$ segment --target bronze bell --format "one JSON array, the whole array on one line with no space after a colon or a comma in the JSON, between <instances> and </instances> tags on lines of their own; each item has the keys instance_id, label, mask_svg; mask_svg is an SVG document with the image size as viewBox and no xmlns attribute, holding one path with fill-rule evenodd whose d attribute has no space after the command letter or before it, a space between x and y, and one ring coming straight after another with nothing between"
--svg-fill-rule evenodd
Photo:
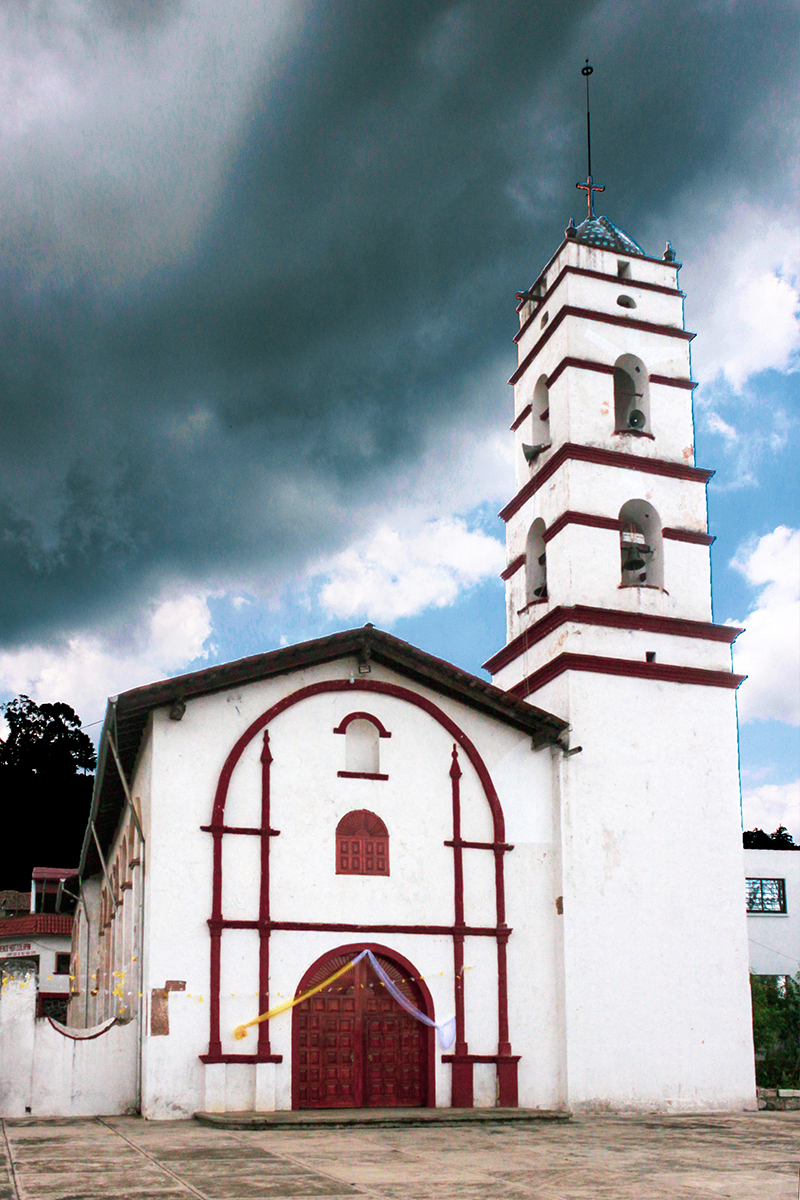
<instances>
[{"instance_id":1,"label":"bronze bell","mask_svg":"<svg viewBox=\"0 0 800 1200\"><path fill-rule=\"evenodd\" d=\"M627 555L623 562L623 570L627 572L636 571L645 568L646 563L638 547L631 546L627 553Z\"/></svg>"}]
</instances>

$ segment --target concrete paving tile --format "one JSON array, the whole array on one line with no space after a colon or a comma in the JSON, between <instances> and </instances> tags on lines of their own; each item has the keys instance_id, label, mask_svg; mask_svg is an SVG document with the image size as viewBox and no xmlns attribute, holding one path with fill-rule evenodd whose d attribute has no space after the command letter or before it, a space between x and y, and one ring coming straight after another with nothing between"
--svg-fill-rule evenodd
<instances>
[{"instance_id":1,"label":"concrete paving tile","mask_svg":"<svg viewBox=\"0 0 800 1200\"><path fill-rule=\"evenodd\" d=\"M464 1183L457 1179L433 1185L429 1184L389 1184L374 1188L375 1195L388 1200L452 1200L456 1197L460 1200L517 1200L532 1200L532 1193L530 1189L524 1189L510 1185L485 1182L477 1183Z\"/></svg>"},{"instance_id":2,"label":"concrete paving tile","mask_svg":"<svg viewBox=\"0 0 800 1200\"><path fill-rule=\"evenodd\" d=\"M100 1176L95 1175L84 1177L70 1173L56 1180L50 1179L41 1181L22 1179L18 1181L20 1200L114 1200L123 1195L128 1196L134 1188L143 1197L160 1200L175 1199L185 1200L191 1194L184 1188L170 1180L149 1180L141 1178L134 1180L122 1180L117 1186Z\"/></svg>"},{"instance_id":3,"label":"concrete paving tile","mask_svg":"<svg viewBox=\"0 0 800 1200\"><path fill-rule=\"evenodd\" d=\"M197 1181L189 1176L184 1177L210 1200L258 1200L263 1197L280 1198L303 1196L334 1196L359 1195L356 1189L343 1182L318 1176L312 1177L293 1175L270 1180L264 1178L235 1180L225 1179Z\"/></svg>"}]
</instances>

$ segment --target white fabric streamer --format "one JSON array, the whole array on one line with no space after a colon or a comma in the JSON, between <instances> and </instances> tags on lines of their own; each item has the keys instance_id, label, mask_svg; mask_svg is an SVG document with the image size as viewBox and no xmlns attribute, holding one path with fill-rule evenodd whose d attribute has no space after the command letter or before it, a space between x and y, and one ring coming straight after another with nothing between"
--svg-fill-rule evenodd
<instances>
[{"instance_id":1,"label":"white fabric streamer","mask_svg":"<svg viewBox=\"0 0 800 1200\"><path fill-rule=\"evenodd\" d=\"M359 961L362 957L366 956L377 975L392 996L403 1009L416 1019L427 1025L436 1029L441 1049L448 1049L454 1044L456 1032L455 1016L442 1023L437 1023L419 1010L409 1001L397 987L371 951L365 949L354 961Z\"/></svg>"}]
</instances>

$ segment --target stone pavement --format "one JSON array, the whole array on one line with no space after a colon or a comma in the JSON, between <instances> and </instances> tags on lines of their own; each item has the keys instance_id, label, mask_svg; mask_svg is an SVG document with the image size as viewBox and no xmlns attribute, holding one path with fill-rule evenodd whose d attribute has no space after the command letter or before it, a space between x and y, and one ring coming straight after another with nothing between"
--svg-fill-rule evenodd
<instances>
[{"instance_id":1,"label":"stone pavement","mask_svg":"<svg viewBox=\"0 0 800 1200\"><path fill-rule=\"evenodd\" d=\"M388 1200L681 1200L797 1200L800 1112L764 1112L736 1115L672 1116L585 1116L566 1123L427 1125L392 1128L221 1130L190 1122L148 1123L136 1117L6 1120L0 1139L0 1200L154 1200L193 1197L203 1200L250 1200L349 1196Z\"/></svg>"}]
</instances>

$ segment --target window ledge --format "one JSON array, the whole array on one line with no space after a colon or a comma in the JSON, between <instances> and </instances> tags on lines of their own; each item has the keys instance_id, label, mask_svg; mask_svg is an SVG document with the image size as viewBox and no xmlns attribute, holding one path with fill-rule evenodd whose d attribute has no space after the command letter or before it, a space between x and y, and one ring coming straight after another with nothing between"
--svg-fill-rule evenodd
<instances>
[{"instance_id":1,"label":"window ledge","mask_svg":"<svg viewBox=\"0 0 800 1200\"><path fill-rule=\"evenodd\" d=\"M656 440L654 435L648 431L630 428L618 429L614 430L614 436L623 436L640 437L652 440Z\"/></svg>"},{"instance_id":2,"label":"window ledge","mask_svg":"<svg viewBox=\"0 0 800 1200\"><path fill-rule=\"evenodd\" d=\"M363 772L340 771L337 772L338 777L377 780L385 781L389 779L388 774Z\"/></svg>"},{"instance_id":3,"label":"window ledge","mask_svg":"<svg viewBox=\"0 0 800 1200\"><path fill-rule=\"evenodd\" d=\"M652 590L661 592L665 595L669 595L669 592L664 588L659 585L651 585L644 583L634 584L620 583L617 588L629 590L633 589L640 590Z\"/></svg>"},{"instance_id":4,"label":"window ledge","mask_svg":"<svg viewBox=\"0 0 800 1200\"><path fill-rule=\"evenodd\" d=\"M518 616L523 614L531 608L538 605L549 603L549 596L544 596L531 601L522 608L516 611Z\"/></svg>"},{"instance_id":5,"label":"window ledge","mask_svg":"<svg viewBox=\"0 0 800 1200\"><path fill-rule=\"evenodd\" d=\"M772 918L777 917L782 918L786 918L790 915L786 912L776 912L757 910L747 910L747 917L768 917Z\"/></svg>"}]
</instances>

